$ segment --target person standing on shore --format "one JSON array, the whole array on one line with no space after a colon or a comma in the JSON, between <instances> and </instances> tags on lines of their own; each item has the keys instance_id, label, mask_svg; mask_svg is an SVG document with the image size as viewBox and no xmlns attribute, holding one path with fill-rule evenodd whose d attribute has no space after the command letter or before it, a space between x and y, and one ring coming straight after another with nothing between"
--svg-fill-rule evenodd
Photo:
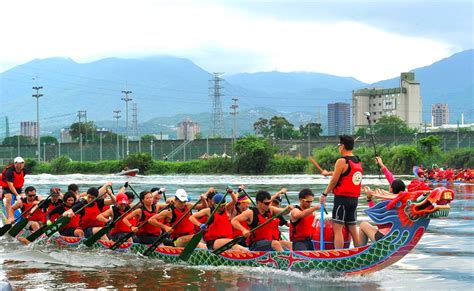
<instances>
[{"instance_id":1,"label":"person standing on shore","mask_svg":"<svg viewBox=\"0 0 474 291\"><path fill-rule=\"evenodd\" d=\"M320 199L321 203L325 203L327 195L332 191L334 194L334 204L332 214L333 221L334 241L335 249L342 249L344 244L342 229L346 224L352 239L355 247L361 246L360 245L356 219L358 202L361 190L363 170L360 159L353 154L354 143L354 138L347 135L341 135L338 149L341 157L336 161L334 171L323 170L321 175L332 177L327 187L322 193Z\"/></svg>"}]
</instances>

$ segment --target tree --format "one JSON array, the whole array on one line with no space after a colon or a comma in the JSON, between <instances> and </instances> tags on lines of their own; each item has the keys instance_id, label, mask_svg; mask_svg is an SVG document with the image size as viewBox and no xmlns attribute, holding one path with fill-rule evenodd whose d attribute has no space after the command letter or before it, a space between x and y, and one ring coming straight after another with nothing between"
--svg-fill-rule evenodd
<instances>
[{"instance_id":1,"label":"tree","mask_svg":"<svg viewBox=\"0 0 474 291\"><path fill-rule=\"evenodd\" d=\"M374 134L381 135L408 135L412 134L416 131L409 128L406 123L397 116L393 115L385 115L378 119L374 126L373 125Z\"/></svg>"},{"instance_id":2,"label":"tree","mask_svg":"<svg viewBox=\"0 0 474 291\"><path fill-rule=\"evenodd\" d=\"M321 135L322 131L321 124L311 122L307 124L303 126L304 125L300 125L300 129L299 127L301 133L304 137L308 137L308 129L310 132L310 137L313 138L318 137Z\"/></svg>"},{"instance_id":3,"label":"tree","mask_svg":"<svg viewBox=\"0 0 474 291\"><path fill-rule=\"evenodd\" d=\"M3 140L2 144L6 146L18 146L18 140L20 144L21 145L32 145L36 143L36 139L35 139L32 137L25 136L19 135L21 136L16 135L16 136L7 137Z\"/></svg>"},{"instance_id":4,"label":"tree","mask_svg":"<svg viewBox=\"0 0 474 291\"><path fill-rule=\"evenodd\" d=\"M238 173L243 173L256 174L265 172L268 163L272 155L272 148L267 139L259 138L255 136L247 136L238 140L234 145L234 151L236 154L236 159L235 163L236 169Z\"/></svg>"},{"instance_id":5,"label":"tree","mask_svg":"<svg viewBox=\"0 0 474 291\"><path fill-rule=\"evenodd\" d=\"M261 135L265 137L267 137L270 133L269 123L268 119L263 118L259 118L253 125L254 130L256 135Z\"/></svg>"},{"instance_id":6,"label":"tree","mask_svg":"<svg viewBox=\"0 0 474 291\"><path fill-rule=\"evenodd\" d=\"M418 142L422 150L428 154L434 153L433 152L437 149L439 149L439 145L441 144L441 138L438 136L431 135L424 138L419 139Z\"/></svg>"},{"instance_id":7,"label":"tree","mask_svg":"<svg viewBox=\"0 0 474 291\"><path fill-rule=\"evenodd\" d=\"M141 141L145 143L151 143L151 141L155 141L156 139L154 135L146 134L148 135L144 135L141 137Z\"/></svg>"},{"instance_id":8,"label":"tree","mask_svg":"<svg viewBox=\"0 0 474 291\"><path fill-rule=\"evenodd\" d=\"M85 141L86 139L90 141L94 139L93 136L96 136L97 127L93 121L89 121L87 122L79 122L71 124L70 129L70 134L73 140L79 140L79 137L82 132L83 139Z\"/></svg>"},{"instance_id":9,"label":"tree","mask_svg":"<svg viewBox=\"0 0 474 291\"><path fill-rule=\"evenodd\" d=\"M40 143L43 144L43 143L50 144L57 144L58 142L58 141L55 137L51 136L43 136L41 137L40 138Z\"/></svg>"},{"instance_id":10,"label":"tree","mask_svg":"<svg viewBox=\"0 0 474 291\"><path fill-rule=\"evenodd\" d=\"M269 123L271 135L272 133L275 138L287 139L291 138L295 136L294 129L294 125L289 122L286 118L279 116L274 116L270 119Z\"/></svg>"}]
</instances>

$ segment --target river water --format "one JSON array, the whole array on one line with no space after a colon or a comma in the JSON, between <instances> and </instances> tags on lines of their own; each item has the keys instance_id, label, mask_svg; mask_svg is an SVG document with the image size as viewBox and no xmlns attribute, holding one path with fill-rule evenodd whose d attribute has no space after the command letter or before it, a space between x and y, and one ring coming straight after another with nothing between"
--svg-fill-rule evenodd
<instances>
[{"instance_id":1,"label":"river water","mask_svg":"<svg viewBox=\"0 0 474 291\"><path fill-rule=\"evenodd\" d=\"M221 290L225 289L262 290L343 290L414 289L441 289L474 290L474 284L474 211L474 185L454 185L455 199L451 205L452 209L448 219L432 220L428 229L414 250L399 262L381 271L369 275L349 277L332 275L316 271L305 273L258 268L204 267L193 267L165 264L159 260L145 259L136 255L84 249L61 249L50 247L32 245L25 247L6 235L0 239L0 281L8 281L15 288L87 288L154 289L160 288ZM137 192L157 186L166 188L169 196L178 188L184 188L195 198L210 186L215 186L217 190L224 191L226 185L234 185L245 184L250 194L261 188L273 193L284 187L289 188L289 196L292 203L296 203L298 191L305 187L310 187L318 197L328 183L328 179L321 176L298 175L262 176L231 176L174 175L160 176L134 177L127 179ZM107 181L114 181L114 189L118 189L125 180L121 176L87 175L28 175L25 185L35 185L40 194L47 194L51 186L59 186L64 192L69 183L77 183L84 192L89 186L98 186ZM364 185L389 189L386 180L379 180L377 176L364 177ZM357 217L361 221L369 219L362 211L367 208L365 200L361 198ZM332 209L332 199L330 195L327 208Z\"/></svg>"}]
</instances>

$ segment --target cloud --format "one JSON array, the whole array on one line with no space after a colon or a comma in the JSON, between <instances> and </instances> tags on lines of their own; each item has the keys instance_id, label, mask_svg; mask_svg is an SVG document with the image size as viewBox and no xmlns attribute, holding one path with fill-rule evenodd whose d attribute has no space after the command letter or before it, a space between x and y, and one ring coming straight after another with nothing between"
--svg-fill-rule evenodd
<instances>
[{"instance_id":1,"label":"cloud","mask_svg":"<svg viewBox=\"0 0 474 291\"><path fill-rule=\"evenodd\" d=\"M1 11L12 11L0 19L3 41L0 50L0 70L37 58L60 56L70 57L77 61L86 62L106 57L137 57L164 54L188 58L207 70L230 73L278 70L283 71L312 71L345 76L353 76L365 82L371 82L396 76L401 72L429 64L447 56L455 49L452 44L438 40L417 36L410 36L369 25L361 21L338 19L283 18L277 15L250 13L244 9L207 2L191 2L129 1L57 1L5 1L0 4Z\"/></svg>"}]
</instances>

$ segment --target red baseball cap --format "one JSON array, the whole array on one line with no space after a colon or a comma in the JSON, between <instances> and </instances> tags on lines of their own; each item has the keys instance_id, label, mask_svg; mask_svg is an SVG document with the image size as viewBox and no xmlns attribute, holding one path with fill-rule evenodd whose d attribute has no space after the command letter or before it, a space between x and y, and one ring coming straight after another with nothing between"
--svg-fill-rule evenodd
<instances>
[{"instance_id":1,"label":"red baseball cap","mask_svg":"<svg viewBox=\"0 0 474 291\"><path fill-rule=\"evenodd\" d=\"M117 202L115 203L120 204L128 204L128 198L126 194L122 193L121 193L116 196L116 198Z\"/></svg>"}]
</instances>

